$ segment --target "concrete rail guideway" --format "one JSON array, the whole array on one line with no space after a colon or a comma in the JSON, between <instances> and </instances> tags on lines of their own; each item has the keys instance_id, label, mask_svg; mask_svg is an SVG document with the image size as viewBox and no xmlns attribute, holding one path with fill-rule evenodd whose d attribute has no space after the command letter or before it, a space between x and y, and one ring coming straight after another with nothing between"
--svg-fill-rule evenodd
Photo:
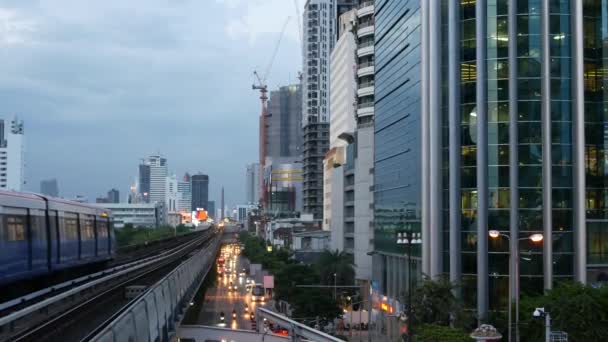
<instances>
[{"instance_id":1,"label":"concrete rail guideway","mask_svg":"<svg viewBox=\"0 0 608 342\"><path fill-rule=\"evenodd\" d=\"M164 266L186 255L191 250L202 243L211 239L212 235L206 234L185 244L156 256L146 258L127 264L122 265L91 275L53 286L49 288L9 302L2 304L2 308L9 313L0 318L0 340L28 340L37 334L44 333L45 329L52 328L56 322L72 312L101 296L131 279L135 279ZM19 303L30 301L35 302L27 307L20 308ZM9 311L15 306L15 311ZM53 295L47 298L47 294Z\"/></svg>"}]
</instances>

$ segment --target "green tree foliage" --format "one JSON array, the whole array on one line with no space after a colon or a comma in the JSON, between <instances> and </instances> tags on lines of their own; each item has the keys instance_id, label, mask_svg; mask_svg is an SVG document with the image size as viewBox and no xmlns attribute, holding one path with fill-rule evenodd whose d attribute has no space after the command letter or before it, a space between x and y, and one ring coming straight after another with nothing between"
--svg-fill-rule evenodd
<instances>
[{"instance_id":1,"label":"green tree foliage","mask_svg":"<svg viewBox=\"0 0 608 342\"><path fill-rule=\"evenodd\" d=\"M317 317L332 319L338 316L342 312L333 297L333 291L329 288L307 288L299 287L295 285L318 285L321 281L321 263L333 264L331 271L326 271L324 275L331 274L331 285L333 285L333 273L339 268L341 263L352 268L352 261L348 262L344 261L342 255L337 259L325 260L313 265L298 264L291 257L291 252L286 249L274 249L269 253L266 247L267 242L246 232L241 232L239 237L240 241L244 246L243 255L253 263L259 263L275 277L275 285L274 294L276 299L288 301L294 309L294 317ZM348 270L338 273L344 277L348 274ZM344 278L339 278L339 283Z\"/></svg>"},{"instance_id":2,"label":"green tree foliage","mask_svg":"<svg viewBox=\"0 0 608 342\"><path fill-rule=\"evenodd\" d=\"M429 324L420 326L417 330L415 342L471 342L472 340L469 335L469 334L462 330L438 325Z\"/></svg>"},{"instance_id":3,"label":"green tree foliage","mask_svg":"<svg viewBox=\"0 0 608 342\"><path fill-rule=\"evenodd\" d=\"M544 339L544 319L533 319L532 314L536 307L544 307L546 311L550 313L552 321L552 330L564 331L568 333L569 341L604 341L608 335L608 288L602 288L598 289L573 282L566 282L547 292L544 296L530 297L523 298L520 303L520 328L522 341L536 341Z\"/></svg>"},{"instance_id":4,"label":"green tree foliage","mask_svg":"<svg viewBox=\"0 0 608 342\"><path fill-rule=\"evenodd\" d=\"M453 294L454 287L456 286L443 277L442 279L438 280L425 279L419 286L415 288L412 297L412 304L413 314L415 322L438 325L448 326L451 322L451 318L454 317L456 326L464 327L468 325L470 321L469 317L464 313L461 303L457 300Z\"/></svg>"},{"instance_id":5,"label":"green tree foliage","mask_svg":"<svg viewBox=\"0 0 608 342\"><path fill-rule=\"evenodd\" d=\"M163 226L155 228L141 227L135 227L131 224L125 224L123 228L114 229L116 240L118 247L131 246L144 244L159 240L165 239L173 237L177 234L178 235L189 233L191 230L185 226L176 228L168 226Z\"/></svg>"},{"instance_id":6,"label":"green tree foliage","mask_svg":"<svg viewBox=\"0 0 608 342\"><path fill-rule=\"evenodd\" d=\"M342 251L343 252L324 250L315 265L320 277L321 284L326 285L334 285L334 274L336 274L336 278L335 280L337 284L348 285L354 284L355 273L354 268L354 262L351 256Z\"/></svg>"}]
</instances>

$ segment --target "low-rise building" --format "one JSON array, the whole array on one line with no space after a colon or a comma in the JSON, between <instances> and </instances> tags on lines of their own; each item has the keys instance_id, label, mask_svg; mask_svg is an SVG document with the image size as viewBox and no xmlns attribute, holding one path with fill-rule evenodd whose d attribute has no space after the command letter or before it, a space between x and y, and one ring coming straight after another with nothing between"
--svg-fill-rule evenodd
<instances>
[{"instance_id":1,"label":"low-rise building","mask_svg":"<svg viewBox=\"0 0 608 342\"><path fill-rule=\"evenodd\" d=\"M154 228L166 224L163 212L164 211L163 204L158 202L156 203L116 203L99 204L99 206L105 209L110 210L114 219L114 227L118 229L122 228L127 224L131 224L136 227L141 226L150 228Z\"/></svg>"},{"instance_id":2,"label":"low-rise building","mask_svg":"<svg viewBox=\"0 0 608 342\"><path fill-rule=\"evenodd\" d=\"M322 252L330 248L330 231L322 230L316 230L314 231L307 231L295 233L292 234L292 239L293 241L292 248L294 252L294 257L297 261L307 263L312 263L316 261Z\"/></svg>"}]
</instances>

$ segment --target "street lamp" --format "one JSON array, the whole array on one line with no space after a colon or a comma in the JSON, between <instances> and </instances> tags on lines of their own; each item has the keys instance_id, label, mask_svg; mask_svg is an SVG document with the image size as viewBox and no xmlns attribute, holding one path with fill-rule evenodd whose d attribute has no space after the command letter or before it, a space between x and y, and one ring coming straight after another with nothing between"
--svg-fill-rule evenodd
<instances>
[{"instance_id":1,"label":"street lamp","mask_svg":"<svg viewBox=\"0 0 608 342\"><path fill-rule=\"evenodd\" d=\"M502 237L506 238L509 242L509 282L508 323L508 341L513 341L512 336L513 325L512 324L512 298L515 291L514 286L515 282L519 283L519 243L511 244L511 240L510 235L502 233L497 230L490 230L488 233L490 238L495 239ZM519 341L519 335L518 325L519 321L519 293L515 297L515 309L516 313L515 326L515 337L514 341ZM535 233L537 234L532 234L526 237L518 238L517 242L525 240L528 240L534 243L541 242L544 238L543 234Z\"/></svg>"},{"instance_id":2,"label":"street lamp","mask_svg":"<svg viewBox=\"0 0 608 342\"><path fill-rule=\"evenodd\" d=\"M412 282L411 261L412 247L414 245L418 245L422 243L421 237L421 233L417 233L409 231L399 232L397 234L397 241L396 241L398 245L407 245L408 248L407 253L408 261L407 259L408 267L408 330L407 328L408 341L411 341L413 332L412 325L413 327L412 306L412 291L413 287Z\"/></svg>"}]
</instances>

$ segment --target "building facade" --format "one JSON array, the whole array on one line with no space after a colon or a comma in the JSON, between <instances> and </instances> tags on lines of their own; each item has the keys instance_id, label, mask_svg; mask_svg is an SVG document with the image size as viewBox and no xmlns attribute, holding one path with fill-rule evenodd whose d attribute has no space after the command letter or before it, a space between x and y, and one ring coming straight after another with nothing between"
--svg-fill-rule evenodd
<instances>
[{"instance_id":1,"label":"building facade","mask_svg":"<svg viewBox=\"0 0 608 342\"><path fill-rule=\"evenodd\" d=\"M16 117L10 121L10 123L0 118L0 189L7 190L22 191L25 180L25 149L24 126L24 122Z\"/></svg>"},{"instance_id":2,"label":"building facade","mask_svg":"<svg viewBox=\"0 0 608 342\"><path fill-rule=\"evenodd\" d=\"M461 285L460 297L483 318L490 310L504 310L508 304L509 272L509 250L515 243L527 255L519 261L519 288L529 293L540 293L565 279L595 284L608 268L608 254L603 247L608 236L607 165L605 156L606 136L606 103L601 85L607 76L602 73L608 4L602 1L563 1L520 0L515 7L504 1L446 2L434 1L404 2L376 1L375 38L375 151L374 266L374 278L378 280L378 291L397 300L407 283L405 251L396 244L396 232L402 230L422 233L422 244L414 249L414 277L423 272L432 277L444 275ZM495 240L488 237L488 230L497 230L512 238ZM524 239L534 233L544 234L543 243L535 244Z\"/></svg>"},{"instance_id":3,"label":"building facade","mask_svg":"<svg viewBox=\"0 0 608 342\"><path fill-rule=\"evenodd\" d=\"M120 203L120 194L119 190L115 189L110 189L112 190L108 191L107 198L109 203Z\"/></svg>"},{"instance_id":4,"label":"building facade","mask_svg":"<svg viewBox=\"0 0 608 342\"><path fill-rule=\"evenodd\" d=\"M216 210L215 201L208 201L208 207L207 211L210 218L214 219L217 217Z\"/></svg>"},{"instance_id":5,"label":"building facade","mask_svg":"<svg viewBox=\"0 0 608 342\"><path fill-rule=\"evenodd\" d=\"M264 180L267 204L266 205L266 212L273 217L294 217L301 213L303 208L302 189L303 176L302 175L302 164L298 162L291 162L288 160L273 160L272 163L266 165L264 172Z\"/></svg>"},{"instance_id":6,"label":"building facade","mask_svg":"<svg viewBox=\"0 0 608 342\"><path fill-rule=\"evenodd\" d=\"M316 218L321 219L323 214L323 170L322 163L325 153L328 149L329 135L329 77L330 55L336 40L337 17L336 0L308 0L305 4L303 16L303 46L302 101L303 155L304 181L303 188L304 212L313 214Z\"/></svg>"},{"instance_id":7,"label":"building facade","mask_svg":"<svg viewBox=\"0 0 608 342\"><path fill-rule=\"evenodd\" d=\"M267 126L266 131L266 157L275 159L278 158L299 158L302 153L302 94L300 84L292 84L294 85L281 86L278 90L270 92L266 122Z\"/></svg>"},{"instance_id":8,"label":"building facade","mask_svg":"<svg viewBox=\"0 0 608 342\"><path fill-rule=\"evenodd\" d=\"M40 183L40 192L41 194L50 196L55 197L59 197L59 192L58 183L57 179L49 179L47 180L42 180Z\"/></svg>"},{"instance_id":9,"label":"building facade","mask_svg":"<svg viewBox=\"0 0 608 342\"><path fill-rule=\"evenodd\" d=\"M111 211L114 222L114 227L118 229L123 228L127 224L131 224L135 227L142 227L155 228L160 226L166 224L166 216L164 206L164 202L158 202L154 203L139 203L135 204L121 203L115 204L111 203L103 204L99 204L100 207Z\"/></svg>"},{"instance_id":10,"label":"building facade","mask_svg":"<svg viewBox=\"0 0 608 342\"><path fill-rule=\"evenodd\" d=\"M177 211L184 212L191 212L192 201L191 178L189 174L185 173L181 180L179 180L177 185L178 193Z\"/></svg>"},{"instance_id":11,"label":"building facade","mask_svg":"<svg viewBox=\"0 0 608 342\"><path fill-rule=\"evenodd\" d=\"M208 208L208 199L209 179L208 175L203 174L199 173L191 176L192 197L191 210L194 211L199 208L207 210Z\"/></svg>"},{"instance_id":12,"label":"building facade","mask_svg":"<svg viewBox=\"0 0 608 342\"><path fill-rule=\"evenodd\" d=\"M260 198L260 163L253 163L246 166L246 202L249 204L255 204L259 202Z\"/></svg>"},{"instance_id":13,"label":"building facade","mask_svg":"<svg viewBox=\"0 0 608 342\"><path fill-rule=\"evenodd\" d=\"M138 171L139 172L138 177L138 181L137 183L140 202L149 203L150 197L150 183L151 185L150 177L151 167L149 163L144 159L139 166Z\"/></svg>"},{"instance_id":14,"label":"building facade","mask_svg":"<svg viewBox=\"0 0 608 342\"><path fill-rule=\"evenodd\" d=\"M170 176L166 177L166 185L165 206L168 213L173 213L178 211L177 207L178 207L179 196L178 185L178 181L175 175Z\"/></svg>"},{"instance_id":15,"label":"building facade","mask_svg":"<svg viewBox=\"0 0 608 342\"><path fill-rule=\"evenodd\" d=\"M355 71L356 61L355 57L356 43L353 31L356 21L356 9L342 13L338 19L338 40L330 56L330 97L330 125L329 148L323 160L323 230L329 230L332 218L332 205L331 196L333 189L331 180L334 165L342 163L344 159L344 147L348 144L347 139L339 137L344 134L353 135L355 128L355 113L356 85Z\"/></svg>"}]
</instances>

